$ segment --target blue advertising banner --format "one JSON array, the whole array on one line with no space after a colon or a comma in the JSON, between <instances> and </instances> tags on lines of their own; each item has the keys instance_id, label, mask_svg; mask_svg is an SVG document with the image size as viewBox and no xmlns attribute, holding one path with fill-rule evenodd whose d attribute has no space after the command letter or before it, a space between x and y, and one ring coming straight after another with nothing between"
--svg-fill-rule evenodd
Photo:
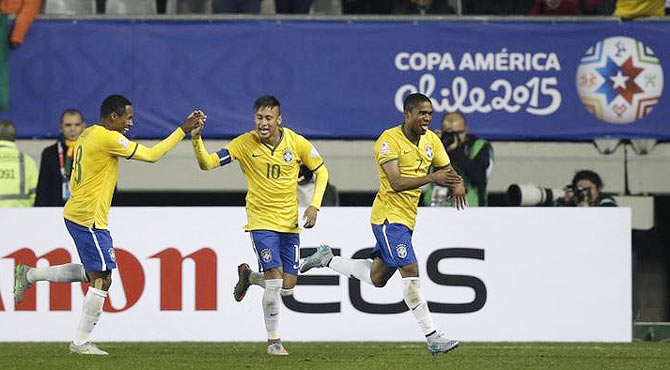
<instances>
[{"instance_id":1,"label":"blue advertising banner","mask_svg":"<svg viewBox=\"0 0 670 370\"><path fill-rule=\"evenodd\" d=\"M284 124L311 138L375 139L381 131L402 121L402 99L411 92L422 92L433 99L435 128L445 112L462 111L467 118L471 131L486 138L501 140L585 140L602 136L670 139L670 105L663 101L670 98L663 71L670 71L670 22L599 22L419 21L357 22L337 21L135 21L39 20L31 27L26 44L10 54L10 110L0 113L0 118L16 121L21 138L57 136L59 112L68 107L80 108L90 123L98 118L99 103L109 94L120 93L129 97L135 107L136 123L128 136L140 138L163 138L194 108L204 109L208 116L205 137L232 137L253 128L253 101L262 94L274 94L281 101Z\"/></svg>"}]
</instances>

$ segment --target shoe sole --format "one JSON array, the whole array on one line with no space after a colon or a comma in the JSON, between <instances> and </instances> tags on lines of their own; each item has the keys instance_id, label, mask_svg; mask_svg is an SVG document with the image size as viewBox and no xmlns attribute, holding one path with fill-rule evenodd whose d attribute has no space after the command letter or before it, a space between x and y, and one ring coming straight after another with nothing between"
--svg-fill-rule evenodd
<instances>
[{"instance_id":1,"label":"shoe sole","mask_svg":"<svg viewBox=\"0 0 670 370\"><path fill-rule=\"evenodd\" d=\"M428 348L432 355L437 355L441 353L443 353L445 354L454 350L458 348L460 344L460 342L457 342L456 344L451 347L448 348L443 350L435 349L430 347Z\"/></svg>"},{"instance_id":2,"label":"shoe sole","mask_svg":"<svg viewBox=\"0 0 670 370\"><path fill-rule=\"evenodd\" d=\"M235 301L240 302L244 298L248 289L250 285L248 281L250 273L250 268L248 264L244 263L238 266L238 281L235 286L233 294Z\"/></svg>"}]
</instances>

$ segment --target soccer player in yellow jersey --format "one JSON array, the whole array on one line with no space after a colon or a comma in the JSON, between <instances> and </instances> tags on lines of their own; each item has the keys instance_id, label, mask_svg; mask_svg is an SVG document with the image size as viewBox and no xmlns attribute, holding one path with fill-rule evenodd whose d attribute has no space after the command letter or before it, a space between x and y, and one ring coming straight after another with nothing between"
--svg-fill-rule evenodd
<instances>
[{"instance_id":1,"label":"soccer player in yellow jersey","mask_svg":"<svg viewBox=\"0 0 670 370\"><path fill-rule=\"evenodd\" d=\"M128 99L120 95L111 95L102 102L100 110L100 122L89 127L83 132L74 144L73 168L70 183L71 195L64 207L65 224L75 243L82 264L69 264L45 267L29 267L20 263L15 269L15 300L20 303L27 288L37 281L66 282L86 281L92 283L84 299L81 318L73 340L70 345L70 352L79 354L108 355L90 341L92 331L99 319L111 282L111 271L117 266L107 218L118 174L118 158L124 158L154 163L181 141L187 134L207 118L201 111L195 111L167 138L150 148L128 140L124 135L133 125L133 107Z\"/></svg>"},{"instance_id":2,"label":"soccer player in yellow jersey","mask_svg":"<svg viewBox=\"0 0 670 370\"><path fill-rule=\"evenodd\" d=\"M241 301L251 283L265 288L262 304L268 339L267 355L287 355L279 336L279 307L280 295L291 295L297 280L299 260L299 236L297 186L300 164L304 165L316 175L314 194L311 203L304 212L305 228L314 227L328 179L328 172L319 153L308 140L283 126L279 100L272 96L262 96L254 102L255 113L254 117L255 129L237 137L216 153L208 153L200 136L202 128L195 129L192 134L194 152L201 169L209 170L237 160L247 181L248 189L246 198L247 224L245 228L249 233L262 273L252 272L247 264L241 264L238 268L239 280L234 289L234 296L237 301Z\"/></svg>"},{"instance_id":3,"label":"soccer player in yellow jersey","mask_svg":"<svg viewBox=\"0 0 670 370\"><path fill-rule=\"evenodd\" d=\"M429 129L433 111L430 99L424 95L416 93L408 96L404 102L404 124L385 130L375 143L374 149L380 183L380 187L373 204L371 220L373 232L377 242L372 254L373 260L350 259L334 256L329 246L322 246L302 263L300 271L305 272L314 267L328 267L347 277L353 277L377 287L384 287L396 270L400 270L404 301L412 312L427 341L429 351L433 354L450 351L456 348L460 342L447 338L435 328L426 302L421 292L417 263L411 239L422 185L432 183L449 187L456 207L462 210L466 205L466 196L463 182L450 165L450 160L438 136ZM430 174L431 166L437 170Z\"/></svg>"}]
</instances>

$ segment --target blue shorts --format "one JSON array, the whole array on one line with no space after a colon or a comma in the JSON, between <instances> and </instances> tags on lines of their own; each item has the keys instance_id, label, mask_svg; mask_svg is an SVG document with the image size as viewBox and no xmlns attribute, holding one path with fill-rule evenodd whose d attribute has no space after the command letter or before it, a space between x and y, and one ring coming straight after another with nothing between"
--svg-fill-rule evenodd
<instances>
[{"instance_id":1,"label":"blue shorts","mask_svg":"<svg viewBox=\"0 0 670 370\"><path fill-rule=\"evenodd\" d=\"M299 244L300 246L299 234L293 233L284 233L267 230L252 230L250 233L253 247L257 256L261 271L267 271L279 267L283 267L283 272L294 275L298 275L299 259Z\"/></svg>"},{"instance_id":2,"label":"blue shorts","mask_svg":"<svg viewBox=\"0 0 670 370\"><path fill-rule=\"evenodd\" d=\"M387 220L381 225L372 224L372 229L377 242L371 254L371 258L380 257L387 267L396 268L417 262L411 241L412 231L405 225L395 223L389 224Z\"/></svg>"},{"instance_id":3,"label":"blue shorts","mask_svg":"<svg viewBox=\"0 0 670 370\"><path fill-rule=\"evenodd\" d=\"M111 270L116 268L116 263L112 240L109 230L92 228L80 225L65 219L66 226L75 243L80 259L84 267L86 272Z\"/></svg>"}]
</instances>

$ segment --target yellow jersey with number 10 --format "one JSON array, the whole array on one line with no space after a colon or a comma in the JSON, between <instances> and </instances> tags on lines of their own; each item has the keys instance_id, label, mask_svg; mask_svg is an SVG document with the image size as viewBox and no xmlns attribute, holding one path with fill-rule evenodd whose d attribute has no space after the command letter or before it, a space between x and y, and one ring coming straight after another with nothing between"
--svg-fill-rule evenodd
<instances>
[{"instance_id":1,"label":"yellow jersey with number 10","mask_svg":"<svg viewBox=\"0 0 670 370\"><path fill-rule=\"evenodd\" d=\"M89 127L83 132L75 143L72 170L70 183L71 195L64 208L64 217L68 220L83 226L107 229L108 225L107 218L118 176L118 157L130 158L139 144L130 141L121 133L109 130L100 125L96 124Z\"/></svg>"},{"instance_id":2,"label":"yellow jersey with number 10","mask_svg":"<svg viewBox=\"0 0 670 370\"><path fill-rule=\"evenodd\" d=\"M251 131L237 137L225 146L233 159L238 160L248 184L246 199L247 221L246 230L270 230L280 232L299 233L298 216L297 185L300 164L306 165L313 172L323 165L323 160L318 152L307 139L287 128L282 128L280 140L276 146L272 147L262 142L256 131Z\"/></svg>"},{"instance_id":3,"label":"yellow jersey with number 10","mask_svg":"<svg viewBox=\"0 0 670 370\"><path fill-rule=\"evenodd\" d=\"M415 178L427 176L432 164L436 169L450 164L450 160L440 139L434 132L428 131L419 138L418 145L408 139L403 130L403 124L387 130L382 133L374 145L374 150L378 173L380 186L373 204L371 220L371 224L382 225L386 219L390 223L398 223L414 229L418 203L421 193L420 188L398 192L393 190L387 177L382 168L383 165L391 161L397 161L401 176Z\"/></svg>"}]
</instances>

